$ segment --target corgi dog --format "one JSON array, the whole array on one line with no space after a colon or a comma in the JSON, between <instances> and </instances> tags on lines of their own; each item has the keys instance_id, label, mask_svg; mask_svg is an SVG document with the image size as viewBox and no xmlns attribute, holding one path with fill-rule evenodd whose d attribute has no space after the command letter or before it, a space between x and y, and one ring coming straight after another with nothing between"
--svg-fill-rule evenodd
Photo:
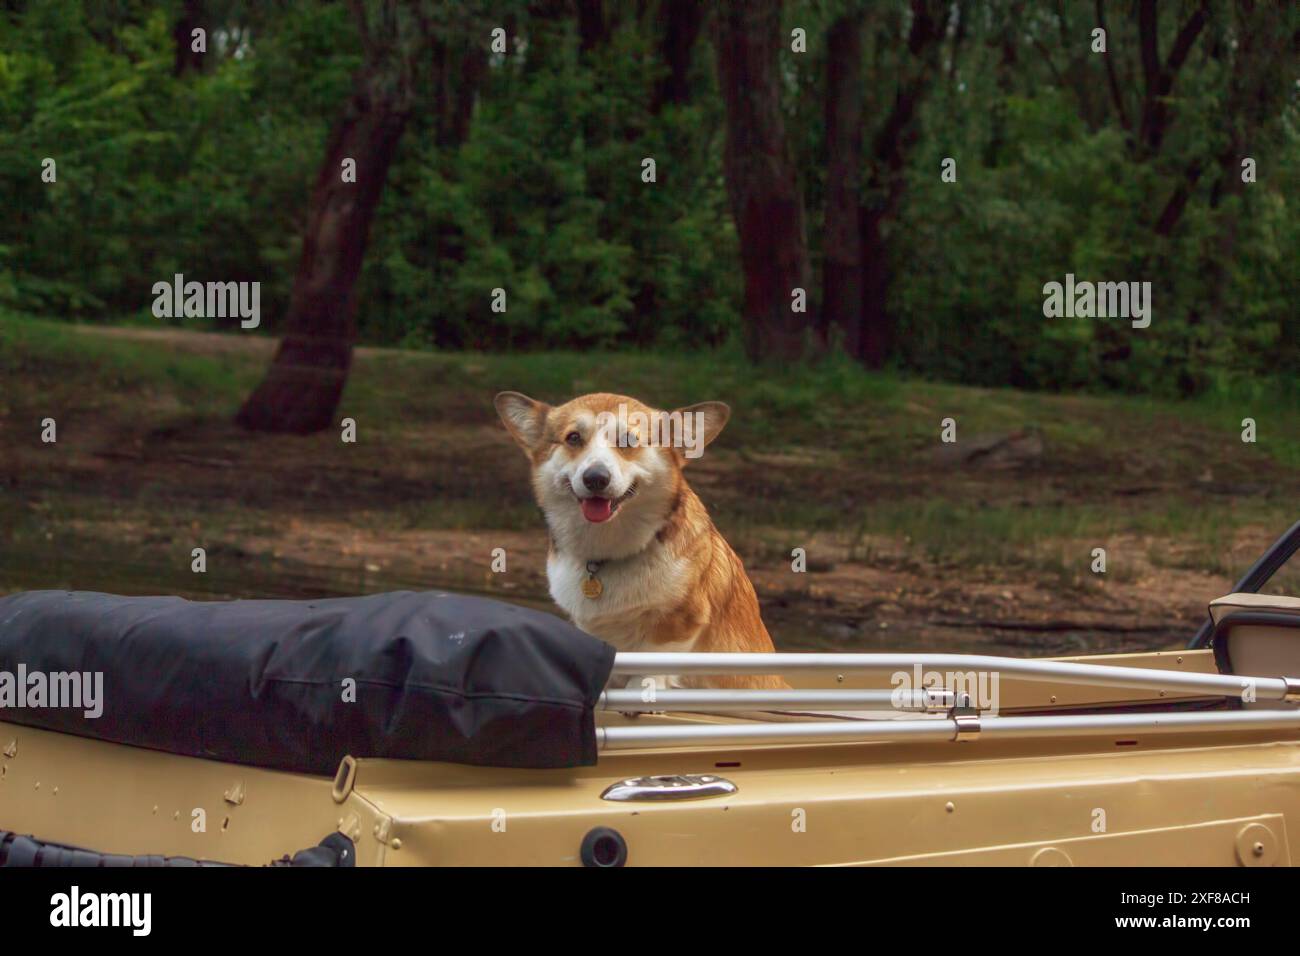
<instances>
[{"instance_id":1,"label":"corgi dog","mask_svg":"<svg viewBox=\"0 0 1300 956\"><path fill-rule=\"evenodd\" d=\"M533 490L549 532L548 579L551 596L577 626L626 652L772 652L773 642L761 619L756 593L741 562L711 521L704 505L686 482L683 467L717 437L731 415L728 405L709 401L665 414L626 396L602 393L583 395L555 408L516 392L501 392L494 402L505 427L531 461ZM660 687L788 688L783 678L765 675L720 675L700 677L665 675L654 678ZM642 678L634 678L628 686L642 686Z\"/></svg>"}]
</instances>

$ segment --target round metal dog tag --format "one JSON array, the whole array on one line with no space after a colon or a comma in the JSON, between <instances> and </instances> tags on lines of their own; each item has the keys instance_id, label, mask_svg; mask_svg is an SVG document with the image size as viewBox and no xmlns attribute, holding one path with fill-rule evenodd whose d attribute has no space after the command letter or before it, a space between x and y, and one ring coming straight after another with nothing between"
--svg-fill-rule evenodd
<instances>
[{"instance_id":1,"label":"round metal dog tag","mask_svg":"<svg viewBox=\"0 0 1300 956\"><path fill-rule=\"evenodd\" d=\"M600 597L603 591L603 586L598 579L592 577L583 581L581 587L583 594L589 599L596 599Z\"/></svg>"}]
</instances>

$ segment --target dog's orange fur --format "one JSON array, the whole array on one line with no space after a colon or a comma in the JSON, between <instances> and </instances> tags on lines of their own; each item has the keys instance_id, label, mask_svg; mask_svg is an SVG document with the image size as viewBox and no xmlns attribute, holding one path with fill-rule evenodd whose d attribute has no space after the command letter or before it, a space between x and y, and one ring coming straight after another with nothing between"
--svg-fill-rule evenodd
<instances>
[{"instance_id":1,"label":"dog's orange fur","mask_svg":"<svg viewBox=\"0 0 1300 956\"><path fill-rule=\"evenodd\" d=\"M741 560L714 526L702 502L678 471L680 505L664 524L660 539L669 550L686 560L696 572L694 584L681 604L664 611L652 630L651 643L676 643L692 632L699 634L694 650L700 652L773 652L774 645L761 617L757 596ZM764 675L717 675L704 680L705 686L734 687L784 688L789 686L780 677Z\"/></svg>"},{"instance_id":2,"label":"dog's orange fur","mask_svg":"<svg viewBox=\"0 0 1300 956\"><path fill-rule=\"evenodd\" d=\"M775 647L760 615L758 599L741 561L714 526L703 503L688 485L683 470L689 460L680 448L639 446L610 448L630 465L656 465L654 495L642 493L622 507L641 510L631 515L616 512L609 522L632 521L653 531L643 550L621 559L632 574L641 560L649 576L655 568L672 567L673 585L658 588L653 580L645 581L646 596L607 619L601 616L601 598L565 608L579 625L625 650L651 651L683 648L701 652L772 652ZM653 410L634 399L605 393L586 395L554 408L513 393L505 393L496 400L505 425L532 462L534 491L552 530L550 572L557 557L556 514L578 504L548 495L552 489L545 471L578 461L587 449L566 445L565 437L598 412L616 413L619 405L651 414ZM718 675L680 680L682 686L787 688L786 681L775 675ZM715 403L684 410L707 408L722 420L706 435L709 442L720 430L730 410ZM580 520L575 540L566 546L581 551L587 538ZM581 561L605 557L598 554L574 554L573 559ZM658 464L644 460L647 455L660 455ZM552 594L558 587L552 573Z\"/></svg>"}]
</instances>

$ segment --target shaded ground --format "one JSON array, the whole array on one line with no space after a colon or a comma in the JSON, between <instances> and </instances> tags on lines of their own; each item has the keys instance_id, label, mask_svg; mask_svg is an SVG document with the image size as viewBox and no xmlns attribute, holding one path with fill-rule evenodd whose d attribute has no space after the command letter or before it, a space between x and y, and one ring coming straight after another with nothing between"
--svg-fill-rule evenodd
<instances>
[{"instance_id":1,"label":"shaded ground","mask_svg":"<svg viewBox=\"0 0 1300 956\"><path fill-rule=\"evenodd\" d=\"M57 587L194 596L316 596L404 588L457 587L547 608L544 533L528 493L526 464L495 420L490 396L506 386L554 400L595 388L630 392L662 406L719 397L734 404L735 419L717 445L687 473L749 568L778 644L788 649L936 649L1021 655L1167 647L1186 641L1206 607L1292 519L1300 482L1291 445L1242 443L1234 421L1254 412L1264 434L1298 434L1295 419L1270 420L1265 410L1211 409L1104 398L1057 397L899 382L842 369L757 375L726 357L532 356L435 355L362 349L340 414L357 420L357 443L344 444L336 431L307 438L249 435L228 422L270 356L270 340L169 330L94 329L0 319L0 535L0 590ZM949 416L959 423L956 446L939 443L939 422ZM1092 573L1092 550L1107 551L1107 574ZM41 443L41 421L56 421L58 442ZM494 548L506 549L507 572L491 572ZM207 572L190 570L195 547L206 549ZM807 552L807 572L791 570L793 548ZM1294 576L1278 582L1295 594Z\"/></svg>"}]
</instances>

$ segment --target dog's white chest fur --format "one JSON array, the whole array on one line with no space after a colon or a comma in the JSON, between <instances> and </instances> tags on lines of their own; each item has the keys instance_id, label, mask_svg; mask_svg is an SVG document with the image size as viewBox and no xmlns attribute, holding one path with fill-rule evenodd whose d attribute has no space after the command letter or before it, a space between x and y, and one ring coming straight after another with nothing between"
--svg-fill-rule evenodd
<instances>
[{"instance_id":1,"label":"dog's white chest fur","mask_svg":"<svg viewBox=\"0 0 1300 956\"><path fill-rule=\"evenodd\" d=\"M577 626L624 651L690 651L695 643L696 635L690 635L688 640L646 647L649 632L658 618L678 605L686 595L689 567L687 563L671 555L655 541L643 551L629 558L604 563L596 573L602 587L600 596L593 599L584 594L582 586L589 576L586 561L552 552L547 565L550 592L554 600L570 617Z\"/></svg>"}]
</instances>

